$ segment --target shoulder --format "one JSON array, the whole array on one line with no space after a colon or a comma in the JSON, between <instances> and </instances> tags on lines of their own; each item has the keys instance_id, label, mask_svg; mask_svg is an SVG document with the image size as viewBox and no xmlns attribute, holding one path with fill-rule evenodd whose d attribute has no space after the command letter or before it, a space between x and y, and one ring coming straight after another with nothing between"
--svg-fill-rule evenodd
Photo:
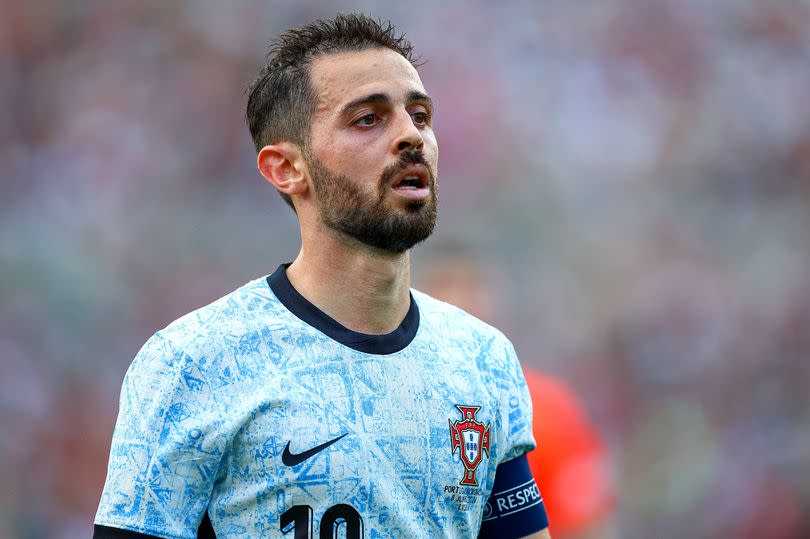
<instances>
[{"instance_id":1,"label":"shoulder","mask_svg":"<svg viewBox=\"0 0 810 539\"><path fill-rule=\"evenodd\" d=\"M216 346L239 339L258 330L262 326L267 327L273 324L268 322L282 317L284 312L280 303L271 292L264 277L251 281L212 302L177 319L158 331L153 338L162 339L170 343L176 348L190 355L204 354L212 345Z\"/></svg>"},{"instance_id":2,"label":"shoulder","mask_svg":"<svg viewBox=\"0 0 810 539\"><path fill-rule=\"evenodd\" d=\"M220 298L175 320L152 335L137 354L128 371L130 376L140 373L152 373L163 376L170 372L193 371L203 378L228 369L234 358L254 352L262 346L271 346L278 333L290 323L285 318L285 310L269 288L265 279L261 278L249 282Z\"/></svg>"},{"instance_id":3,"label":"shoulder","mask_svg":"<svg viewBox=\"0 0 810 539\"><path fill-rule=\"evenodd\" d=\"M514 355L514 349L511 342L501 331L461 309L451 304L439 300L416 290L411 290L412 294L419 308L421 320L430 331L457 342L464 347L474 347L489 353L486 355L506 358Z\"/></svg>"},{"instance_id":4,"label":"shoulder","mask_svg":"<svg viewBox=\"0 0 810 539\"><path fill-rule=\"evenodd\" d=\"M456 306L432 297L427 294L411 288L411 292L419 308L421 317L434 324L440 324L458 326L468 330L487 335L493 338L507 339L499 330Z\"/></svg>"}]
</instances>

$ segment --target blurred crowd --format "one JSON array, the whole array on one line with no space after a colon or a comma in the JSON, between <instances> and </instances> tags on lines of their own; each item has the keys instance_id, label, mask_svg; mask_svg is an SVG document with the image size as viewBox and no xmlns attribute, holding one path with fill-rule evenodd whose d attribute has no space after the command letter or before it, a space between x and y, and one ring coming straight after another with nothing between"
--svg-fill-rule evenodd
<instances>
[{"instance_id":1,"label":"blurred crowd","mask_svg":"<svg viewBox=\"0 0 810 539\"><path fill-rule=\"evenodd\" d=\"M463 271L430 288L488 289L483 313L512 339L524 364L567 380L607 444L617 491L614 524L621 538L810 538L810 76L810 3L806 0L602 0L598 2L411 2L400 4L257 1L213 2L5 0L0 12L0 539L88 538L104 477L120 385L131 358L152 331L295 257L299 238L294 216L255 170L255 153L243 120L246 86L260 68L269 38L286 28L340 10L359 10L390 19L408 34L425 61L419 71L438 108L435 124L441 146L439 231L413 255L416 287L455 255L481 274L467 282Z\"/></svg>"}]
</instances>

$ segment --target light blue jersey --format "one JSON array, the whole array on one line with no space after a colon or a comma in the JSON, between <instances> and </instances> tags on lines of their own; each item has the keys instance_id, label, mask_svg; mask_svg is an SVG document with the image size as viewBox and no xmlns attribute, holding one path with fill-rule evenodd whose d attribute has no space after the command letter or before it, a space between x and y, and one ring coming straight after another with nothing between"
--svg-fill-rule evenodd
<instances>
[{"instance_id":1,"label":"light blue jersey","mask_svg":"<svg viewBox=\"0 0 810 539\"><path fill-rule=\"evenodd\" d=\"M400 327L389 335L370 336L348 330L309 303L289 284L283 266L267 279L255 280L211 304L184 316L150 338L133 361L124 381L106 481L95 523L162 537L194 539L206 510L218 538L274 537L421 538L476 538L498 465L533 449L530 398L513 347L500 332L454 307L413 290L410 310Z\"/></svg>"}]
</instances>

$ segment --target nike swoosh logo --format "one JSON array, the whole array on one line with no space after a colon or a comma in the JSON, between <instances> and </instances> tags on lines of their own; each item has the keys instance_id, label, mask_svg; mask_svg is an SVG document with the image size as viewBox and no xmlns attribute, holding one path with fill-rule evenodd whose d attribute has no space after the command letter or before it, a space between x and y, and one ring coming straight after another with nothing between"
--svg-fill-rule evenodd
<instances>
[{"instance_id":1,"label":"nike swoosh logo","mask_svg":"<svg viewBox=\"0 0 810 539\"><path fill-rule=\"evenodd\" d=\"M346 436L348 432L340 436L303 452L295 454L289 451L290 442L288 441L282 453L282 463L287 466L295 466L317 454Z\"/></svg>"}]
</instances>

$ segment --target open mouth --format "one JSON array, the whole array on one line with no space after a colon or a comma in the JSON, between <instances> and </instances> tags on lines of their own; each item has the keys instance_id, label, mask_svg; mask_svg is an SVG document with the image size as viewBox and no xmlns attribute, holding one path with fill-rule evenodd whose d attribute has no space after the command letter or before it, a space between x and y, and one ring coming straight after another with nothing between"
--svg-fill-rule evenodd
<instances>
[{"instance_id":1,"label":"open mouth","mask_svg":"<svg viewBox=\"0 0 810 539\"><path fill-rule=\"evenodd\" d=\"M426 187L426 183L423 179L416 176L409 176L404 178L403 178L392 186L396 189L416 189Z\"/></svg>"},{"instance_id":2,"label":"open mouth","mask_svg":"<svg viewBox=\"0 0 810 539\"><path fill-rule=\"evenodd\" d=\"M429 175L426 167L419 165L411 165L402 170L395 178L391 186L393 190L399 194L408 198L422 198L428 195L430 191L429 180Z\"/></svg>"}]
</instances>

